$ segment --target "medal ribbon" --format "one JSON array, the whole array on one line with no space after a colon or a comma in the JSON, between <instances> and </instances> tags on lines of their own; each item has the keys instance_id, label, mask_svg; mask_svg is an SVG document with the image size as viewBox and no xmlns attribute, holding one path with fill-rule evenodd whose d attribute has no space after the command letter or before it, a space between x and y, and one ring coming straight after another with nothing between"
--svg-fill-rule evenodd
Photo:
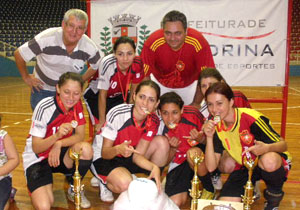
<instances>
[{"instance_id":1,"label":"medal ribbon","mask_svg":"<svg viewBox=\"0 0 300 210\"><path fill-rule=\"evenodd\" d=\"M131 78L130 70L130 66L126 71L126 75L127 77L125 89L125 93L124 94L122 82L120 77L120 73L121 75L122 73L119 67L118 62L117 64L117 70L118 78L121 89L121 91L124 103L125 102L127 102L128 90L129 90L130 82L130 76Z\"/></svg>"}]
</instances>

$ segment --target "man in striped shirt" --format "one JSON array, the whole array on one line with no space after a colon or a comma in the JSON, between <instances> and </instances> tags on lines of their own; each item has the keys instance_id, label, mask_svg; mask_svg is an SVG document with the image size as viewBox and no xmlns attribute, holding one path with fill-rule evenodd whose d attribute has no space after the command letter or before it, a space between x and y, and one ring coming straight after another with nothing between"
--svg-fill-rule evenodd
<instances>
[{"instance_id":1,"label":"man in striped shirt","mask_svg":"<svg viewBox=\"0 0 300 210\"><path fill-rule=\"evenodd\" d=\"M61 27L56 27L47 29L38 34L31 40L19 47L15 52L16 63L20 73L24 81L32 90L31 99L31 106L33 111L39 101L46 97L55 95L55 86L57 83L59 77L66 72L73 72L80 73L84 70L84 66L87 61L90 65L90 67L82 77L85 81L94 74L98 68L98 63L100 59L100 55L96 44L87 36L85 34L88 22L88 17L86 13L79 9L70 9L65 14ZM25 63L32 60L35 56L37 60L33 74L29 74Z\"/></svg>"}]
</instances>

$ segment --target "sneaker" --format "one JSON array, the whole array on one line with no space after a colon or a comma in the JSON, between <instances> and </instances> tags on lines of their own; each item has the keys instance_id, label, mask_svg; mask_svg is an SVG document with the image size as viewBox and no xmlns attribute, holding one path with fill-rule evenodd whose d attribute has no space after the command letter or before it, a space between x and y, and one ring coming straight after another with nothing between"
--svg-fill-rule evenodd
<instances>
[{"instance_id":1,"label":"sneaker","mask_svg":"<svg viewBox=\"0 0 300 210\"><path fill-rule=\"evenodd\" d=\"M215 190L221 190L222 188L222 182L220 174L216 174L211 176L212 183L214 187Z\"/></svg>"},{"instance_id":2,"label":"sneaker","mask_svg":"<svg viewBox=\"0 0 300 210\"><path fill-rule=\"evenodd\" d=\"M92 177L92 179L90 181L91 186L94 187L99 187L99 181L100 183L99 179L95 178L97 177Z\"/></svg>"},{"instance_id":3,"label":"sneaker","mask_svg":"<svg viewBox=\"0 0 300 210\"><path fill-rule=\"evenodd\" d=\"M83 190L82 192L81 190L81 203L80 207L83 208L89 208L91 207L91 203L90 202L86 197ZM72 186L70 186L68 190L68 194L67 195L68 199L74 203L74 196L75 194L72 188Z\"/></svg>"},{"instance_id":4,"label":"sneaker","mask_svg":"<svg viewBox=\"0 0 300 210\"><path fill-rule=\"evenodd\" d=\"M103 202L113 202L114 200L113 194L103 183L99 182L100 198Z\"/></svg>"},{"instance_id":5,"label":"sneaker","mask_svg":"<svg viewBox=\"0 0 300 210\"><path fill-rule=\"evenodd\" d=\"M260 181L256 181L254 188L254 201L255 201L259 200L261 196L260 187Z\"/></svg>"},{"instance_id":6,"label":"sneaker","mask_svg":"<svg viewBox=\"0 0 300 210\"><path fill-rule=\"evenodd\" d=\"M278 210L279 208L280 201L281 201L284 195L284 192L282 192L278 194L269 192L266 188L264 191L264 196L266 200L265 203L264 210Z\"/></svg>"},{"instance_id":7,"label":"sneaker","mask_svg":"<svg viewBox=\"0 0 300 210\"><path fill-rule=\"evenodd\" d=\"M203 189L200 199L211 200L213 200L215 195L215 193L208 191L205 189Z\"/></svg>"}]
</instances>

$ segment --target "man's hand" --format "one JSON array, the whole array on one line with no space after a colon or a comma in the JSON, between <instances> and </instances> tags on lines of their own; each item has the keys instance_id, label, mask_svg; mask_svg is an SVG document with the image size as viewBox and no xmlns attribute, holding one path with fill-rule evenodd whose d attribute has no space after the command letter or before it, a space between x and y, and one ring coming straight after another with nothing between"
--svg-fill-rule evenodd
<instances>
[{"instance_id":1,"label":"man's hand","mask_svg":"<svg viewBox=\"0 0 300 210\"><path fill-rule=\"evenodd\" d=\"M32 74L29 74L27 77L23 78L24 82L31 88L32 92L34 91L33 88L37 90L38 91L40 91L42 89L43 83L42 81L37 78Z\"/></svg>"},{"instance_id":2,"label":"man's hand","mask_svg":"<svg viewBox=\"0 0 300 210\"><path fill-rule=\"evenodd\" d=\"M48 158L48 162L51 167L58 167L60 165L60 161L61 145L61 141L57 141L53 146L50 151L49 154Z\"/></svg>"}]
</instances>

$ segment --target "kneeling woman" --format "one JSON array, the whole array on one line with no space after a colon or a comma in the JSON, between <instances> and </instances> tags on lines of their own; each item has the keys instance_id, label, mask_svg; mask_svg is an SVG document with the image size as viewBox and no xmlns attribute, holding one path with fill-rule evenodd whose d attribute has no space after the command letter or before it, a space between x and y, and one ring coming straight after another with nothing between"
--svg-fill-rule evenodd
<instances>
[{"instance_id":1,"label":"kneeling woman","mask_svg":"<svg viewBox=\"0 0 300 210\"><path fill-rule=\"evenodd\" d=\"M111 109L106 116L106 122L100 135L97 135L93 143L94 155L92 169L94 175L107 185L110 190L116 193L120 193L127 190L129 184L133 179L131 174L144 172L150 173L149 178L154 178L159 189L160 189L160 168L166 165L168 155L169 147L168 141L154 138L157 132L159 124L159 120L155 112L159 102L160 90L159 86L151 80L147 80L140 83L137 87L133 96L134 104L121 104Z\"/></svg>"},{"instance_id":2,"label":"kneeling woman","mask_svg":"<svg viewBox=\"0 0 300 210\"><path fill-rule=\"evenodd\" d=\"M218 167L223 151L227 151L236 162L235 170L230 174L220 193L220 200L235 201L241 201L241 195L244 194L244 186L248 179L248 171L243 164L243 159L254 159L258 156L258 166L253 170L252 183L262 178L265 182L267 187L264 191L264 196L266 200L265 209L270 210L277 209L284 194L282 190L283 185L286 180L287 172L290 168L290 157L287 151L287 144L275 131L272 127L269 119L262 114L252 109L244 108L238 108L234 107L233 93L230 87L224 83L215 83L205 92L205 97L209 111L215 118L220 118L219 122L209 120L204 126L204 131L207 137L205 157L205 162L209 171L213 171Z\"/></svg>"},{"instance_id":3,"label":"kneeling woman","mask_svg":"<svg viewBox=\"0 0 300 210\"><path fill-rule=\"evenodd\" d=\"M193 172L192 168L194 167L193 158L195 155L199 155L205 151L205 138L202 131L203 120L203 116L198 109L192 106L183 106L184 103L180 96L174 92L168 92L161 96L160 100L159 109L162 119L160 125L158 134L162 136L156 137L167 139L170 145L169 157L168 158L168 164L170 161L169 170L166 179L166 183L165 190L167 195L180 207L185 203L188 197L188 191L191 187L191 181L193 176ZM204 189L201 198L204 199L213 199L214 195L214 190L210 176L204 162L202 162L198 168L198 174L203 185Z\"/></svg>"},{"instance_id":4,"label":"kneeling woman","mask_svg":"<svg viewBox=\"0 0 300 210\"><path fill-rule=\"evenodd\" d=\"M84 142L85 123L82 106L80 98L83 90L83 81L79 74L67 72L60 76L56 89L58 94L54 97L48 97L39 102L34 111L32 118L32 123L30 131L30 135L26 142L26 146L23 155L23 162L28 189L31 195L32 202L35 209L50 209L54 201L52 186L53 180L52 173L56 173L73 174L75 170L74 161L69 157L68 152L70 149L81 154L79 164L79 172L83 178L90 166L93 153L92 148L88 143ZM82 192L81 197L81 208L90 208L90 203ZM74 202L74 193L70 187L68 191L68 198Z\"/></svg>"}]
</instances>

